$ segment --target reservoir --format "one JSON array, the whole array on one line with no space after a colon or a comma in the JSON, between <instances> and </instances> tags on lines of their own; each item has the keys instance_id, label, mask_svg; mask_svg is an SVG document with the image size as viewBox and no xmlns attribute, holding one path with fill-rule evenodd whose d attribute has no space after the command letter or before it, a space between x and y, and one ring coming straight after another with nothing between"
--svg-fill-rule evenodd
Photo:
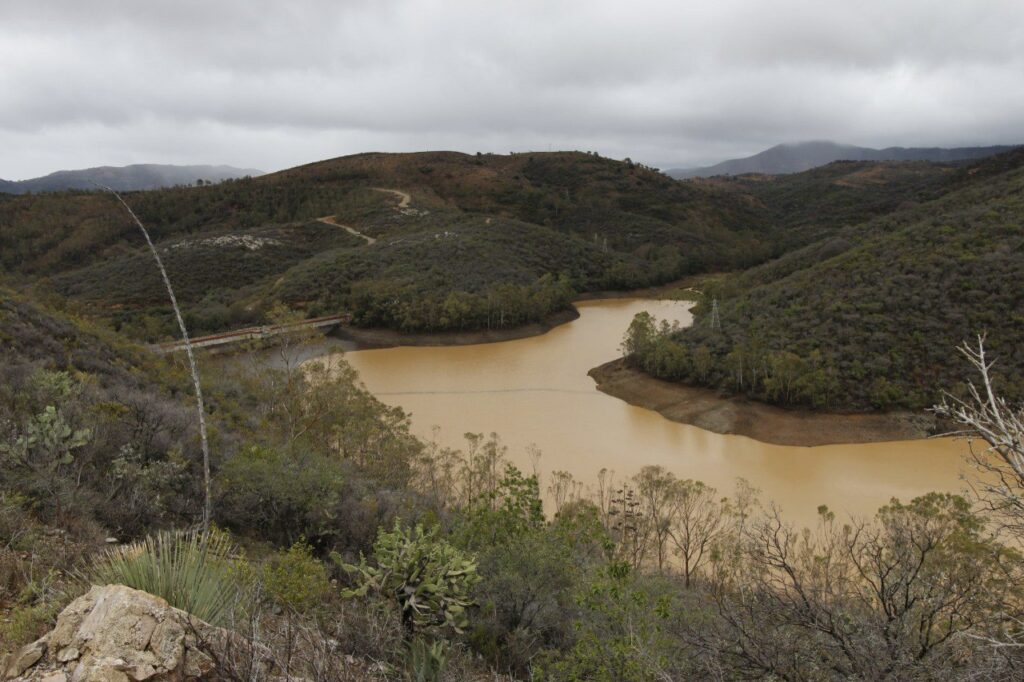
<instances>
[{"instance_id":1,"label":"reservoir","mask_svg":"<svg viewBox=\"0 0 1024 682\"><path fill-rule=\"evenodd\" d=\"M716 488L721 495L731 494L739 477L761 490L763 502L773 501L782 508L785 518L801 525L814 524L817 506L826 504L841 517L870 515L894 496L904 501L929 491L959 492L965 487L961 474L971 474L963 459L967 446L963 441L940 439L812 447L781 446L763 443L743 436L722 435L668 420L653 411L635 407L598 391L587 370L620 356L619 346L624 332L635 314L646 309L658 318L690 323L687 302L638 299L614 299L576 303L581 317L539 336L512 341L468 346L391 348L348 352L345 357L357 369L367 388L386 403L400 406L411 414L413 432L428 440L436 437L441 445L465 449L464 432L497 433L508 448L508 459L528 473L537 470L544 492L552 471L566 471L586 486L595 486L600 469L614 470L616 482L634 474L645 465L661 465L679 477L700 480ZM538 460L531 452L536 448L542 453Z\"/></svg>"}]
</instances>

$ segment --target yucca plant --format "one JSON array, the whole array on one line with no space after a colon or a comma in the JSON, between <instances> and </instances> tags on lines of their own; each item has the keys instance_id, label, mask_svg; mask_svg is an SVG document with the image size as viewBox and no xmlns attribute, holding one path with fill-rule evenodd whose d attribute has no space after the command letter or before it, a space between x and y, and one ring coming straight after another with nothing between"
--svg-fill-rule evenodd
<instances>
[{"instance_id":1,"label":"yucca plant","mask_svg":"<svg viewBox=\"0 0 1024 682\"><path fill-rule=\"evenodd\" d=\"M190 531L161 531L140 541L109 550L95 559L85 578L96 584L122 584L163 598L171 605L214 625L227 626L239 605L243 604L248 593L244 572L239 565L237 548L226 533L214 530L207 534L194 530Z\"/></svg>"}]
</instances>

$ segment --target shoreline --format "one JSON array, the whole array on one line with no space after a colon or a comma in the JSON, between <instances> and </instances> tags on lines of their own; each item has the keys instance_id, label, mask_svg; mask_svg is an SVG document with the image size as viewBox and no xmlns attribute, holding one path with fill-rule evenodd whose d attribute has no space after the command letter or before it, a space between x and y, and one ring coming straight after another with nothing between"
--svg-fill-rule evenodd
<instances>
[{"instance_id":1,"label":"shoreline","mask_svg":"<svg viewBox=\"0 0 1024 682\"><path fill-rule=\"evenodd\" d=\"M341 340L349 346L346 350L365 350L412 346L460 346L502 342L540 336L561 325L579 318L580 314L574 304L580 302L635 298L659 299L663 293L694 282L693 276L658 286L632 290L614 290L585 292L574 298L568 309L554 313L542 321L506 329L433 332L403 332L386 328L365 328L348 325L339 325L331 329L325 336Z\"/></svg>"},{"instance_id":2,"label":"shoreline","mask_svg":"<svg viewBox=\"0 0 1024 682\"><path fill-rule=\"evenodd\" d=\"M571 308L552 314L543 321L506 329L433 332L405 332L384 328L365 328L342 325L332 328L327 336L339 339L352 345L352 350L364 350L390 348L406 346L451 346L472 345L508 341L543 335L554 328L579 318L580 314L574 305Z\"/></svg>"},{"instance_id":3,"label":"shoreline","mask_svg":"<svg viewBox=\"0 0 1024 682\"><path fill-rule=\"evenodd\" d=\"M742 398L723 398L711 389L683 385L654 378L638 370L626 366L622 358L591 369L588 374L595 381L597 390L635 406L655 411L671 421L687 424L720 434L745 436L762 442L784 446L812 447L826 445L867 443L922 439L930 436L935 425L934 418L929 415L910 412L893 412L881 414L853 414L812 412L808 410L790 410Z\"/></svg>"}]
</instances>

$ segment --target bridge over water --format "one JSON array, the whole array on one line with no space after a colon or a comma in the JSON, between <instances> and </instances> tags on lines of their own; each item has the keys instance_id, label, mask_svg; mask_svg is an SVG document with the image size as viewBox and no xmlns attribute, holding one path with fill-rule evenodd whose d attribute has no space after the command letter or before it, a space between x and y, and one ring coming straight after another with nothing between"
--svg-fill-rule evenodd
<instances>
[{"instance_id":1,"label":"bridge over water","mask_svg":"<svg viewBox=\"0 0 1024 682\"><path fill-rule=\"evenodd\" d=\"M216 334L190 338L193 348L205 348L223 346L247 341L265 339L282 334L292 333L304 330L333 327L350 321L350 315L345 314L313 318L299 322L275 325L254 326ZM152 345L150 349L162 354L171 353L184 350L185 346L184 341L178 341Z\"/></svg>"}]
</instances>

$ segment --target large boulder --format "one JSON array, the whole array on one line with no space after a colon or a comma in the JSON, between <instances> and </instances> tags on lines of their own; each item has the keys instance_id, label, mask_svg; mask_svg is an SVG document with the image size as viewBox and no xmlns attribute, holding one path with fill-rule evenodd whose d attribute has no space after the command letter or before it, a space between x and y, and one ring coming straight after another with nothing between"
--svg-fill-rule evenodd
<instances>
[{"instance_id":1,"label":"large boulder","mask_svg":"<svg viewBox=\"0 0 1024 682\"><path fill-rule=\"evenodd\" d=\"M53 630L44 637L1 660L2 679L41 682L124 682L147 680L154 682L217 679L217 666L213 652L230 650L236 653L249 646L239 635L209 625L169 605L164 599L121 585L93 586L88 593L69 604L59 616Z\"/></svg>"}]
</instances>

